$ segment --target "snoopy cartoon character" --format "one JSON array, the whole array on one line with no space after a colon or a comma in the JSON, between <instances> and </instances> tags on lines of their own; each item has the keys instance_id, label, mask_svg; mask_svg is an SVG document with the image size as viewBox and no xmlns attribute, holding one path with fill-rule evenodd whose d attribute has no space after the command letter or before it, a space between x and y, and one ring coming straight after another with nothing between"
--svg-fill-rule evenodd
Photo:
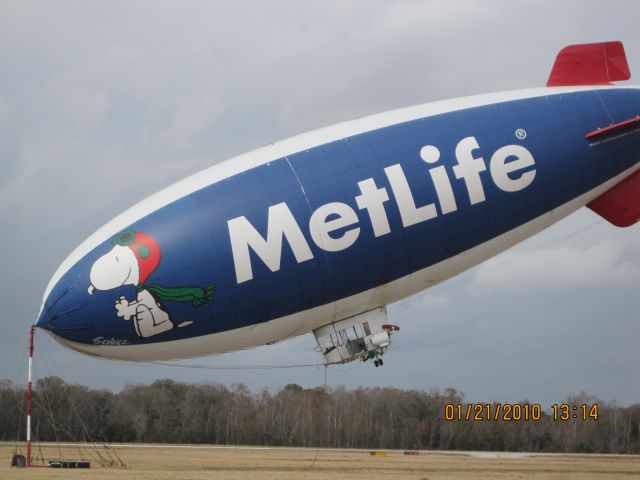
<instances>
[{"instance_id":1,"label":"snoopy cartoon character","mask_svg":"<svg viewBox=\"0 0 640 480\"><path fill-rule=\"evenodd\" d=\"M94 290L110 290L126 285L134 285L137 291L137 298L132 302L122 295L115 303L116 315L126 320L132 320L136 332L139 337L145 338L165 332L177 327L184 327L194 322L186 321L176 325L160 301L190 302L196 307L213 299L215 286L210 284L206 289L198 287L165 287L158 285L149 285L145 283L150 275L154 272L160 263L161 253L158 243L152 236L139 231L127 230L113 237L111 250L96 260L91 267L88 293L92 294Z\"/></svg>"}]
</instances>

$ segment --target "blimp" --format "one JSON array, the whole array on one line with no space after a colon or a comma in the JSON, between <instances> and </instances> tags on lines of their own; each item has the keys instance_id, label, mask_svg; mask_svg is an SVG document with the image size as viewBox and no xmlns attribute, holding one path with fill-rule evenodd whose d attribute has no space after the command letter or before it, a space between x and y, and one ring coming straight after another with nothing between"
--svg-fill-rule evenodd
<instances>
[{"instance_id":1,"label":"blimp","mask_svg":"<svg viewBox=\"0 0 640 480\"><path fill-rule=\"evenodd\" d=\"M386 306L445 281L528 238L585 206L618 227L632 226L640 217L640 87L612 84L631 78L622 42L614 41L567 46L559 52L545 87L488 94L422 104L344 122L274 143L207 168L149 197L107 223L79 245L57 269L46 288L36 324L65 346L93 357L137 361L162 360L217 354L269 344L313 331L319 351L327 364L369 360L378 367L399 329L387 317Z\"/></svg>"}]
</instances>

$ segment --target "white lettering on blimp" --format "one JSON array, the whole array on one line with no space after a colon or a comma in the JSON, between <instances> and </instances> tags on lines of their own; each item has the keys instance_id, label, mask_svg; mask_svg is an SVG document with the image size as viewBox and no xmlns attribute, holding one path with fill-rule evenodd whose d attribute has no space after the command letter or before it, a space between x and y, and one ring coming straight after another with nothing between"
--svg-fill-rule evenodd
<instances>
[{"instance_id":1,"label":"white lettering on blimp","mask_svg":"<svg viewBox=\"0 0 640 480\"><path fill-rule=\"evenodd\" d=\"M303 232L287 204L283 202L269 207L268 212L266 240L244 215L228 221L228 225L237 284L253 279L250 249L273 272L280 270L283 242L285 238L298 264L314 258L312 251ZM448 172L443 165L431 168L429 172L435 191L437 202L417 206L404 171L399 163L383 169L396 202L404 228L436 218L439 210L442 215L457 211L458 207ZM345 203L333 202L318 207L311 215L308 227L310 237L319 248L328 252L342 251L353 245L360 235L359 218L355 210ZM504 192L516 192L529 186L536 176L535 161L530 151L520 145L507 145L498 149L489 159L489 173L496 186ZM474 155L474 151L480 148L476 138L471 136L461 140L454 149L457 164L453 166L453 175L464 182L471 206L483 202L486 198L481 173L488 169L483 157ZM358 182L360 193L354 199L359 210L365 210L369 217L375 238L391 233L391 229L384 205L390 198L386 188L377 186L373 177ZM426 145L420 149L420 158L426 163L432 165L440 160L440 150L432 145Z\"/></svg>"}]
</instances>

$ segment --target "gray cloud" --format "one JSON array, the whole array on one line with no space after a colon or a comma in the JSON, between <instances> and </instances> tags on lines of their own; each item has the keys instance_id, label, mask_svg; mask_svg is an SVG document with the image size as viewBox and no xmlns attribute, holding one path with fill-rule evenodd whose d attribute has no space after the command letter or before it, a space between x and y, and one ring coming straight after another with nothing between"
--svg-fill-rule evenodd
<instances>
[{"instance_id":1,"label":"gray cloud","mask_svg":"<svg viewBox=\"0 0 640 480\"><path fill-rule=\"evenodd\" d=\"M616 39L625 41L633 78L640 77L640 37L636 25L640 7L633 1L508 2L380 1L363 2L113 2L107 3L67 1L54 4L6 0L0 6L0 151L0 257L2 261L0 363L8 365L34 319L48 278L67 254L90 233L135 202L189 174L262 144L335 122L416 103L483 92L543 85L558 49L570 43ZM403 327L382 370L359 364L328 369L328 382L352 385L393 385L405 388L459 387L476 400L527 398L551 403L581 389L621 403L636 402L640 394L637 370L639 329L634 299L640 265L638 228L615 229L585 210L473 271L390 307L392 319ZM169 376L179 379L248 383L252 388L275 387L294 381L310 387L324 382L324 369L239 372L181 369L90 360L63 349L46 336L40 336L41 359L38 374L55 374L94 386L118 388L127 383ZM309 335L275 345L198 361L213 364L316 363L319 359Z\"/></svg>"}]
</instances>

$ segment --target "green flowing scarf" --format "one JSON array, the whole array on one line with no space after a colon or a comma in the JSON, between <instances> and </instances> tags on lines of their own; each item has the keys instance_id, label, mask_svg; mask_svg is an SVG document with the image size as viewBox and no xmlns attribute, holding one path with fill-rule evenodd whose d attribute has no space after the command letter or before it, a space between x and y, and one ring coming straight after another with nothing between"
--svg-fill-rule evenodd
<instances>
[{"instance_id":1,"label":"green flowing scarf","mask_svg":"<svg viewBox=\"0 0 640 480\"><path fill-rule=\"evenodd\" d=\"M215 290L215 285L210 285L205 289L198 287L165 287L158 285L149 285L141 284L136 287L137 291L147 290L157 299L163 301L186 302L190 302L196 307L204 304L210 301L214 298Z\"/></svg>"}]
</instances>

